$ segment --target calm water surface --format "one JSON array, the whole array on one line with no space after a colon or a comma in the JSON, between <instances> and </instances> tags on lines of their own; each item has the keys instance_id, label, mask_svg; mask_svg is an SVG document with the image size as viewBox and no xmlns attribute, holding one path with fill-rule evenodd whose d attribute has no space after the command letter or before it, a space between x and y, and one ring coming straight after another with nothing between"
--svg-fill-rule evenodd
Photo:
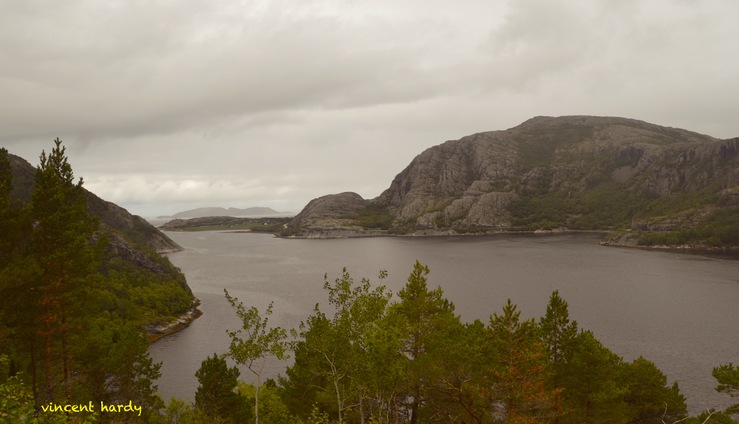
<instances>
[{"instance_id":1,"label":"calm water surface","mask_svg":"<svg viewBox=\"0 0 739 424\"><path fill-rule=\"evenodd\" d=\"M285 240L262 234L218 232L196 232L167 234L186 250L169 255L172 262L183 271L204 312L189 328L153 343L149 351L154 359L163 363L159 389L165 400L172 396L192 400L198 384L194 374L206 356L228 351L227 329L236 330L240 324L224 297L224 288L248 305L264 310L270 302L274 302L273 324L293 329L310 315L316 303L327 303L322 286L325 273L332 282L345 267L357 281L366 276L376 283L378 271L386 268L390 277L383 282L395 293L403 287L416 259L430 267L429 288L441 286L464 321L479 319L486 323L492 313L501 311L508 298L518 305L524 318L543 316L550 294L556 289L569 304L570 316L581 328L592 330L603 344L629 361L641 355L654 362L668 376L668 382L677 381L693 413L712 407L722 407L730 405L728 396L716 393L711 371L714 366L739 360L739 260L680 254L604 247L596 245L597 235L457 237L453 238L377 238L322 240ZM283 373L286 363L275 361L268 363L268 378ZM243 368L241 378L251 381L247 371Z\"/></svg>"}]
</instances>

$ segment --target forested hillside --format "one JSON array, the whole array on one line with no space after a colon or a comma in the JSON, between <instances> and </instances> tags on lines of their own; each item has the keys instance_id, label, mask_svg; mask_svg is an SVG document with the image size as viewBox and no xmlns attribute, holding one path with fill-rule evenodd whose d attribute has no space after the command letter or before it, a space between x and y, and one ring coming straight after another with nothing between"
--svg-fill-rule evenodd
<instances>
[{"instance_id":1,"label":"forested hillside","mask_svg":"<svg viewBox=\"0 0 739 424\"><path fill-rule=\"evenodd\" d=\"M149 359L147 351L149 335L145 327L167 324L194 308L194 298L181 273L145 243L151 238L137 230L129 234L112 225L101 215L111 212L110 207L102 207L98 201L90 202L81 179L76 181L61 141L57 139L50 153L43 152L31 183L20 174L18 188L14 188L14 174L10 156L5 149L0 149L0 332L0 382L3 392L0 418L6 422L31 422L31 414L48 404L126 403L133 402L143 407L145 416L157 411L161 403L152 384L160 367ZM22 193L29 188L31 196L24 199Z\"/></svg>"}]
</instances>

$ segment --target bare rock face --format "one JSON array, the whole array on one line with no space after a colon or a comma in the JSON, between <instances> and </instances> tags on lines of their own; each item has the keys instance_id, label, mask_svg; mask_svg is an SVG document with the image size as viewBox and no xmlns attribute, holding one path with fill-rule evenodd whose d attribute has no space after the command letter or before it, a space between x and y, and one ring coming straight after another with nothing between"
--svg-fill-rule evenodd
<instances>
[{"instance_id":1,"label":"bare rock face","mask_svg":"<svg viewBox=\"0 0 739 424\"><path fill-rule=\"evenodd\" d=\"M600 222L627 222L634 210L627 210L622 217L604 221L602 216L627 199L637 199L647 203L656 199L673 199L693 195L707 199L718 196L723 206L736 203L735 187L739 184L739 139L722 140L680 129L664 127L632 119L610 117L568 116L564 117L536 117L508 130L479 133L429 148L420 154L394 178L387 190L368 204L357 195L342 194L316 199L291 223L291 227L331 228L333 232L346 227L357 232L358 221L349 219L354 212L368 206L385 212L393 218L392 230L403 233L451 231L460 232L486 232L521 228L527 214L540 217L547 225L565 227L574 224L586 229L596 229ZM660 228L678 228L685 217L702 215L685 213L648 221ZM536 199L551 199L552 204Z\"/></svg>"},{"instance_id":2,"label":"bare rock face","mask_svg":"<svg viewBox=\"0 0 739 424\"><path fill-rule=\"evenodd\" d=\"M343 236L350 236L356 233L363 233L363 228L356 224L356 214L368 206L369 202L356 193L352 192L343 192L345 193L326 195L313 200L288 224L292 228L297 228L301 230L297 235L304 237L322 237Z\"/></svg>"},{"instance_id":3,"label":"bare rock face","mask_svg":"<svg viewBox=\"0 0 739 424\"><path fill-rule=\"evenodd\" d=\"M387 190L375 202L386 207L400 221L416 221L418 229L443 227L458 221L469 223L484 223L495 226L507 219L506 205L515 197L510 192L516 171L515 146L510 137L500 131L473 135L428 149L415 158L407 168L397 175Z\"/></svg>"}]
</instances>

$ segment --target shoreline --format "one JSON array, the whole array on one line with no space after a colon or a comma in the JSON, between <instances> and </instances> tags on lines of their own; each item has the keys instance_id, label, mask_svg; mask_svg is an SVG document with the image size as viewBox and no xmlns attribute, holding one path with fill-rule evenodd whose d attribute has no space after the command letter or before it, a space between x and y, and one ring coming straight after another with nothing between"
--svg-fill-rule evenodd
<instances>
[{"instance_id":1,"label":"shoreline","mask_svg":"<svg viewBox=\"0 0 739 424\"><path fill-rule=\"evenodd\" d=\"M739 260L739 246L716 247L704 245L638 245L634 239L621 237L613 238L613 230L577 230L563 229L541 230L500 230L480 232L459 233L453 230L424 230L417 232L405 234L392 234L376 231L339 230L315 231L310 231L303 235L294 235L284 236L274 233L275 237L285 239L308 239L321 240L351 238L391 237L409 238L440 237L478 237L502 235L539 236L555 236L571 234L602 234L602 238L597 244L602 246L635 249L649 251L658 251L687 254L716 256L730 259Z\"/></svg>"},{"instance_id":2,"label":"shoreline","mask_svg":"<svg viewBox=\"0 0 739 424\"><path fill-rule=\"evenodd\" d=\"M180 315L175 319L165 324L149 324L143 327L147 333L147 337L150 345L151 344L169 335L176 333L190 326L192 322L204 313L198 308L200 301L196 298L190 310Z\"/></svg>"},{"instance_id":3,"label":"shoreline","mask_svg":"<svg viewBox=\"0 0 739 424\"><path fill-rule=\"evenodd\" d=\"M333 239L356 238L385 237L413 238L436 237L472 237L506 235L535 235L540 236L574 234L602 234L605 236L609 234L610 230L581 230L559 229L553 229L551 230L496 230L480 232L465 232L461 233L453 230L422 230L412 233L398 234L369 230L365 231L349 230L342 230L310 231L303 235L291 235L285 236L275 233L274 236L278 238L289 239Z\"/></svg>"}]
</instances>

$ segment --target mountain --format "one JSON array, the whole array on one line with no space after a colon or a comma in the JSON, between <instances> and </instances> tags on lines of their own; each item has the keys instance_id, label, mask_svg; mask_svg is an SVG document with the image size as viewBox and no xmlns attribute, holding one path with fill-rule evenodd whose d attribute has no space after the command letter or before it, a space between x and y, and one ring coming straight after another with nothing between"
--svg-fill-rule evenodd
<instances>
[{"instance_id":1,"label":"mountain","mask_svg":"<svg viewBox=\"0 0 739 424\"><path fill-rule=\"evenodd\" d=\"M723 140L685 130L660 126L636 120L616 117L567 116L563 117L536 117L508 130L479 133L431 147L420 154L394 178L388 189L375 199L365 200L353 192L315 198L292 221L283 235L298 237L332 237L386 234L450 234L519 231L603 230L618 231L611 239L626 244L678 244L739 245L739 138Z\"/></svg>"},{"instance_id":2,"label":"mountain","mask_svg":"<svg viewBox=\"0 0 739 424\"><path fill-rule=\"evenodd\" d=\"M229 207L230 208L216 207L203 207L180 212L179 212L171 216L163 217L158 217L158 219L164 218L181 219L199 218L206 217L222 216L239 217L251 216L254 217L263 217L279 215L283 215L285 213L276 211L268 207L251 207L242 209Z\"/></svg>"},{"instance_id":3,"label":"mountain","mask_svg":"<svg viewBox=\"0 0 739 424\"><path fill-rule=\"evenodd\" d=\"M162 274L170 274L174 271L169 267L164 265L154 252L163 253L178 251L182 249L179 245L139 216L133 216L124 209L110 202L105 201L85 189L89 213L100 218L100 231L109 238L109 249L113 255L139 268ZM36 168L24 159L9 153L9 158L13 175L13 190L10 197L24 203L30 202L34 186Z\"/></svg>"}]
</instances>

